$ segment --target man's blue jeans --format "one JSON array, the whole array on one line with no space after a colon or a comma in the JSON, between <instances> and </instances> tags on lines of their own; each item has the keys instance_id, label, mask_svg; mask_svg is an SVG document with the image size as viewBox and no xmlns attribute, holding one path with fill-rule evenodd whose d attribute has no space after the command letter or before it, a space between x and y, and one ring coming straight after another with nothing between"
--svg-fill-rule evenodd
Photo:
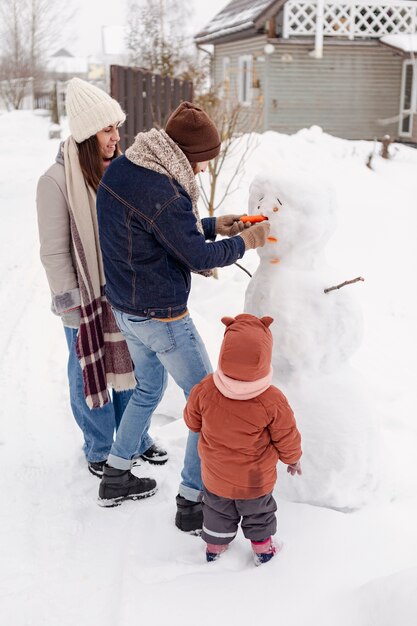
<instances>
[{"instance_id":1,"label":"man's blue jeans","mask_svg":"<svg viewBox=\"0 0 417 626\"><path fill-rule=\"evenodd\" d=\"M97 462L106 460L113 443L115 430L119 427L122 416L132 394L132 390L120 392L112 391L112 401L101 408L91 410L85 402L82 372L75 348L78 329L64 327L67 342L69 350L68 367L68 374L71 408L76 421L84 436L84 444L83 449L88 462ZM151 439L149 445L153 444Z\"/></svg>"},{"instance_id":2,"label":"man's blue jeans","mask_svg":"<svg viewBox=\"0 0 417 626\"><path fill-rule=\"evenodd\" d=\"M152 416L166 389L168 372L183 390L186 400L194 385L201 381L212 369L206 349L189 315L175 321L165 322L143 317L138 317L113 309L115 319L127 343L134 365L137 385L125 411L108 459L110 465L119 469L130 469L131 460L137 453L141 454L147 448L146 437ZM195 502L199 499L202 488L200 461L197 450L199 434L189 432L179 491L180 495Z\"/></svg>"}]
</instances>

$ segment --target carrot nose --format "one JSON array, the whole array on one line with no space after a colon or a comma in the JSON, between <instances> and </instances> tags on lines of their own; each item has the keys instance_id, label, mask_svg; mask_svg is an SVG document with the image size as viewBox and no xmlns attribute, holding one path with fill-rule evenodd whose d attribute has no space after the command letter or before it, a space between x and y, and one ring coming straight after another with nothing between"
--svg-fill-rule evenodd
<instances>
[{"instance_id":1,"label":"carrot nose","mask_svg":"<svg viewBox=\"0 0 417 626\"><path fill-rule=\"evenodd\" d=\"M258 214L256 215L245 215L240 218L240 220L244 223L248 222L252 224L268 220L268 217Z\"/></svg>"}]
</instances>

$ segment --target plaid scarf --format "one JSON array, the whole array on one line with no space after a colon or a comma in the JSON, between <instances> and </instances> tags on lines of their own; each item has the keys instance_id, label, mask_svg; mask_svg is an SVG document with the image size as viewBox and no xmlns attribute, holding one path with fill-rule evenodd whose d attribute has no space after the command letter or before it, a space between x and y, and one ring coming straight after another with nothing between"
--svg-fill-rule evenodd
<instances>
[{"instance_id":1,"label":"plaid scarf","mask_svg":"<svg viewBox=\"0 0 417 626\"><path fill-rule=\"evenodd\" d=\"M96 207L96 195L92 188L86 185L79 162L77 146L71 135L65 142L63 146L66 181L69 203L70 224L81 303L81 320L77 337L76 350L83 373L84 391L87 404L91 409L102 407L110 401L108 389L109 385L118 391L133 389L136 383L133 373L132 363L127 345L117 326L110 306L104 294L105 279L99 241Z\"/></svg>"},{"instance_id":2,"label":"plaid scarf","mask_svg":"<svg viewBox=\"0 0 417 626\"><path fill-rule=\"evenodd\" d=\"M150 131L138 133L131 147L125 151L125 155L129 160L137 165L160 173L176 180L190 196L192 204L192 208L197 224L197 228L200 233L204 235L204 231L202 225L197 205L199 197L199 190L192 167L186 156L178 146L168 135L164 130L151 129ZM213 270L203 270L195 273L208 277L215 275Z\"/></svg>"}]
</instances>

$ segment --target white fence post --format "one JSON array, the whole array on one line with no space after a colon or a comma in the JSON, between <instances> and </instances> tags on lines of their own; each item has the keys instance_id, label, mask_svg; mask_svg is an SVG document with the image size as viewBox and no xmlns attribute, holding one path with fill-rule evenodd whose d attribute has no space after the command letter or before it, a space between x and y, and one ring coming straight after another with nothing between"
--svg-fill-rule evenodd
<instances>
[{"instance_id":1,"label":"white fence post","mask_svg":"<svg viewBox=\"0 0 417 626\"><path fill-rule=\"evenodd\" d=\"M417 8L415 5L412 9L413 13L411 22L412 24L412 32L414 35L417 31Z\"/></svg>"},{"instance_id":2,"label":"white fence post","mask_svg":"<svg viewBox=\"0 0 417 626\"><path fill-rule=\"evenodd\" d=\"M33 77L30 77L28 81L26 93L26 97L24 99L24 108L32 110L34 110L35 106L34 87L34 81Z\"/></svg>"},{"instance_id":3,"label":"white fence post","mask_svg":"<svg viewBox=\"0 0 417 626\"><path fill-rule=\"evenodd\" d=\"M350 12L349 17L349 37L348 35L349 40L354 40L355 34L355 19L356 7L355 0L351 0Z\"/></svg>"},{"instance_id":4,"label":"white fence post","mask_svg":"<svg viewBox=\"0 0 417 626\"><path fill-rule=\"evenodd\" d=\"M289 36L289 6L290 2L286 2L284 6L283 27L283 38L288 40Z\"/></svg>"},{"instance_id":5,"label":"white fence post","mask_svg":"<svg viewBox=\"0 0 417 626\"><path fill-rule=\"evenodd\" d=\"M320 59L323 57L323 37L324 15L324 0L317 0L316 26L315 39L315 58Z\"/></svg>"}]
</instances>

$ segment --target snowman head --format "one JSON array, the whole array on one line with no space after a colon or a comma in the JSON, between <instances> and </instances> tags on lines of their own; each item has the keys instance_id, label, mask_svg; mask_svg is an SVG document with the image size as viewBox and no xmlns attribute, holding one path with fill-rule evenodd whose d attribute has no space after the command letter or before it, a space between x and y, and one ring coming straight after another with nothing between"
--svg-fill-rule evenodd
<instances>
[{"instance_id":1,"label":"snowman head","mask_svg":"<svg viewBox=\"0 0 417 626\"><path fill-rule=\"evenodd\" d=\"M259 175L252 181L249 191L249 215L261 214L267 217L271 227L269 240L263 248L258 249L261 258L277 259L277 262L286 260L298 261L297 265L310 265L322 250L323 246L335 228L335 192L323 181L313 179L309 175L302 172L287 172L283 170L279 175Z\"/></svg>"}]
</instances>

